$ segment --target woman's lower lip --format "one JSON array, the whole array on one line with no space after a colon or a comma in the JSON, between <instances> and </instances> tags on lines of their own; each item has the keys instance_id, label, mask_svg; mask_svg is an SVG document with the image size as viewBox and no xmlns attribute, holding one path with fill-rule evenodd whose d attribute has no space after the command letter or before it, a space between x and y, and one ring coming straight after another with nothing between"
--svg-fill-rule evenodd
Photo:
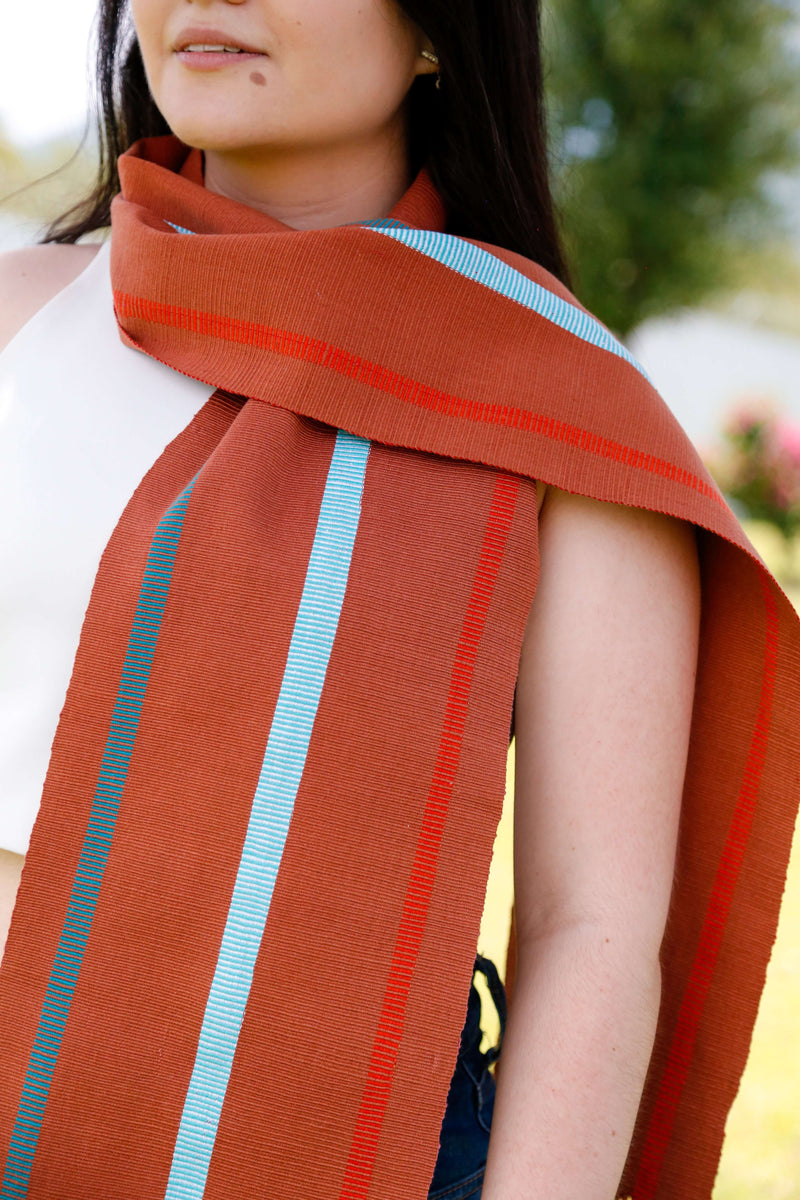
<instances>
[{"instance_id":1,"label":"woman's lower lip","mask_svg":"<svg viewBox=\"0 0 800 1200\"><path fill-rule=\"evenodd\" d=\"M197 70L212 70L267 57L262 53L246 52L233 53L222 51L181 51L175 53L176 58L189 68Z\"/></svg>"}]
</instances>

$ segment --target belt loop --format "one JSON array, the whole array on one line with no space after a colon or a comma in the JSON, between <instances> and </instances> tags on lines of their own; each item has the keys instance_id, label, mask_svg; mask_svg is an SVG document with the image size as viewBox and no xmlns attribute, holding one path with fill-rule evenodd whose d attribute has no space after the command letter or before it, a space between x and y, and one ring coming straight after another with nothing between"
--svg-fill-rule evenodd
<instances>
[{"instance_id":1,"label":"belt loop","mask_svg":"<svg viewBox=\"0 0 800 1200\"><path fill-rule=\"evenodd\" d=\"M500 1024L500 1032L498 1044L485 1052L486 1065L490 1066L499 1058L506 1026L507 1010L507 1002L504 986L497 969L493 961L477 953L473 969L473 976L478 970L485 976L491 997L497 1012Z\"/></svg>"}]
</instances>

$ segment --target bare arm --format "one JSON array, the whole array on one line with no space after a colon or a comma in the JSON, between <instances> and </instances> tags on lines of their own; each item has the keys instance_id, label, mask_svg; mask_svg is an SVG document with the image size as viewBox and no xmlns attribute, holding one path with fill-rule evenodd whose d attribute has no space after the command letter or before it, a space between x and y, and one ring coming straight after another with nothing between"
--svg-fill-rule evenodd
<instances>
[{"instance_id":1,"label":"bare arm","mask_svg":"<svg viewBox=\"0 0 800 1200\"><path fill-rule=\"evenodd\" d=\"M519 961L504 1047L482 1200L614 1200L626 1158L655 1035L661 988L659 956L671 892L696 669L700 595L695 539L690 525L658 514L596 501L548 488L540 519L541 579L528 621L521 655L516 710L515 874Z\"/></svg>"}]
</instances>

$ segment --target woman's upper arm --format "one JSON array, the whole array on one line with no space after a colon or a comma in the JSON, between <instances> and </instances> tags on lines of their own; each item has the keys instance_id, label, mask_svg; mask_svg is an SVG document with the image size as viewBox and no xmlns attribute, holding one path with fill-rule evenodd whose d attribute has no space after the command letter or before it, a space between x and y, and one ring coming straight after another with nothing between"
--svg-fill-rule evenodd
<instances>
[{"instance_id":1,"label":"woman's upper arm","mask_svg":"<svg viewBox=\"0 0 800 1200\"><path fill-rule=\"evenodd\" d=\"M519 945L577 921L600 924L614 940L630 940L633 949L656 954L662 938L672 886L679 816L694 693L700 609L700 589L694 526L663 514L597 501L548 486L540 517L540 579L524 635L516 694L515 899Z\"/></svg>"},{"instance_id":2,"label":"woman's upper arm","mask_svg":"<svg viewBox=\"0 0 800 1200\"><path fill-rule=\"evenodd\" d=\"M14 336L40 308L81 273L101 248L96 244L68 245L52 244L31 246L0 254L0 352Z\"/></svg>"}]
</instances>

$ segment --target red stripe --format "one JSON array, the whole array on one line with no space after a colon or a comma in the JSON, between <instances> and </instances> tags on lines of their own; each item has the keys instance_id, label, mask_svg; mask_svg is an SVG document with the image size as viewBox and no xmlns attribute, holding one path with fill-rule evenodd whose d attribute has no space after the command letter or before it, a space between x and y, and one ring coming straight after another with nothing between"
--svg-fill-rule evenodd
<instances>
[{"instance_id":1,"label":"red stripe","mask_svg":"<svg viewBox=\"0 0 800 1200\"><path fill-rule=\"evenodd\" d=\"M591 453L680 483L728 508L718 490L692 473L669 462L571 424L525 410L497 404L476 403L429 386L321 340L252 322L173 305L168 305L115 291L115 307L120 318L131 317L262 349L326 367L357 381L434 412L499 425L525 429L545 437L587 450Z\"/></svg>"},{"instance_id":2,"label":"red stripe","mask_svg":"<svg viewBox=\"0 0 800 1200\"><path fill-rule=\"evenodd\" d=\"M777 606L764 572L761 576L766 614L765 649L760 703L741 788L718 869L670 1050L643 1148L633 1191L636 1200L651 1200L655 1196L661 1171L688 1073L706 998L708 993L752 826L766 754L775 680L779 635Z\"/></svg>"},{"instance_id":3,"label":"red stripe","mask_svg":"<svg viewBox=\"0 0 800 1200\"><path fill-rule=\"evenodd\" d=\"M392 1086L394 1069L402 1036L409 990L424 931L428 908L435 880L438 858L460 753L476 656L513 516L519 485L519 479L501 473L497 480L483 540L483 544L454 661L440 744L404 903L387 985L339 1200L362 1200L367 1194L372 1175L380 1134Z\"/></svg>"}]
</instances>

